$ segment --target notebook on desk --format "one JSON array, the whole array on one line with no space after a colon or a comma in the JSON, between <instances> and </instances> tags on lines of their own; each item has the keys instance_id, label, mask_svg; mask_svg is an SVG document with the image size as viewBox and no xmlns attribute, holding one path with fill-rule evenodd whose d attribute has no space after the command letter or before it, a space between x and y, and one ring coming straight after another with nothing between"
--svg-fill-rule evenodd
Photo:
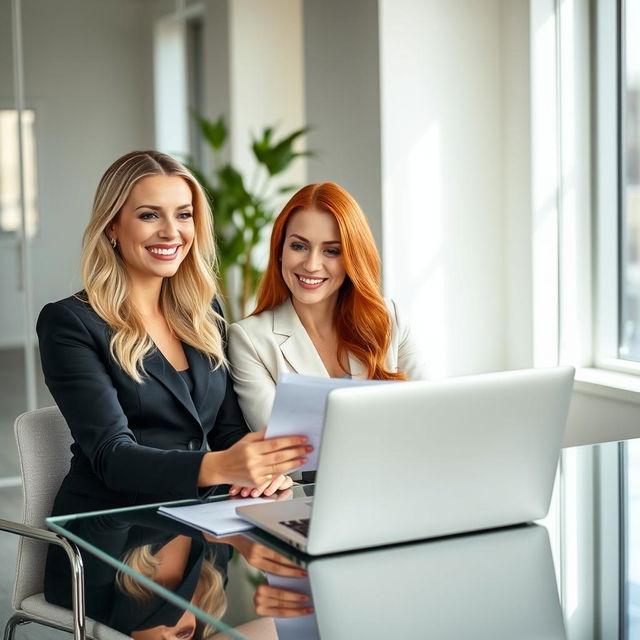
<instances>
[{"instance_id":1,"label":"notebook on desk","mask_svg":"<svg viewBox=\"0 0 640 640\"><path fill-rule=\"evenodd\" d=\"M574 372L570 366L459 377L435 382L417 382L333 390L328 396L313 498L237 507L237 515L313 556L528 522L545 517L549 504L570 401Z\"/></svg>"}]
</instances>

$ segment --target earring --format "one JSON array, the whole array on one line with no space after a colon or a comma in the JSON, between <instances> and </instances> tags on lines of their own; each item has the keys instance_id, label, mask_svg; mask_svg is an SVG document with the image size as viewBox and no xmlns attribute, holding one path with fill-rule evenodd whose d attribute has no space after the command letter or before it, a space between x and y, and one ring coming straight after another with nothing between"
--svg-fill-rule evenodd
<instances>
[{"instance_id":1,"label":"earring","mask_svg":"<svg viewBox=\"0 0 640 640\"><path fill-rule=\"evenodd\" d=\"M117 240L114 238L110 238L110 242L114 250L117 248Z\"/></svg>"}]
</instances>

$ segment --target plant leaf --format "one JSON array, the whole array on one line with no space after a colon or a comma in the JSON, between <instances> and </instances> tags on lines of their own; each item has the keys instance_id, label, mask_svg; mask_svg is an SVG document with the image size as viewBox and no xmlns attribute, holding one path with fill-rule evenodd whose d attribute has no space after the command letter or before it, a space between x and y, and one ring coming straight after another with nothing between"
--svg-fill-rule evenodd
<instances>
[{"instance_id":1,"label":"plant leaf","mask_svg":"<svg viewBox=\"0 0 640 640\"><path fill-rule=\"evenodd\" d=\"M308 156L312 153L307 151L299 152L293 152L293 146L294 142L309 131L309 127L304 127L293 132L281 140L276 142L272 146L270 143L270 133L267 137L267 129L264 131L262 140L253 140L252 149L257 161L266 168L270 176L274 176L286 170L291 163L296 157Z\"/></svg>"},{"instance_id":2,"label":"plant leaf","mask_svg":"<svg viewBox=\"0 0 640 640\"><path fill-rule=\"evenodd\" d=\"M299 188L298 187L297 185L286 185L278 188L277 193L279 194L283 194L291 192Z\"/></svg>"}]
</instances>

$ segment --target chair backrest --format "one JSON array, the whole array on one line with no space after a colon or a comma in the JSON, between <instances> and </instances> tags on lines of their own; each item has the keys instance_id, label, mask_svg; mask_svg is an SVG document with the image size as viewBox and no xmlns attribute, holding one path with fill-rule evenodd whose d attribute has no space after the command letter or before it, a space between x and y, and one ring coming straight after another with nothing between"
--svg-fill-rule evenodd
<instances>
[{"instance_id":1,"label":"chair backrest","mask_svg":"<svg viewBox=\"0 0 640 640\"><path fill-rule=\"evenodd\" d=\"M16 419L14 427L21 469L23 492L23 523L46 529L45 518L50 515L55 497L60 486L69 469L71 456L70 447L73 441L70 430L58 408L54 406L22 414ZM26 597L43 591L45 561L48 543L20 537L17 556L16 571L12 605L17 609Z\"/></svg>"}]
</instances>

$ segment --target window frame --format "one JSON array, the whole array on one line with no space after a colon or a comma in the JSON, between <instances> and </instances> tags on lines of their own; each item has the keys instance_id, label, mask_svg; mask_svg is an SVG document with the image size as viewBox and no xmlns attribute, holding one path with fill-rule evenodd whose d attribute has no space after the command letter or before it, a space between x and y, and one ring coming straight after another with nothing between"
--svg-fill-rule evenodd
<instances>
[{"instance_id":1,"label":"window frame","mask_svg":"<svg viewBox=\"0 0 640 640\"><path fill-rule=\"evenodd\" d=\"M624 84L624 32L625 0L618 0L614 3L598 0L595 5L596 54L594 80L594 93L596 142L593 153L596 182L595 234L596 272L594 276L595 302L594 314L595 328L593 351L593 366L600 369L640 376L640 362L619 358L622 315L622 276L623 262L622 229L624 210L624 150L623 146L625 110L622 92ZM612 68L616 70L615 74L609 73Z\"/></svg>"}]
</instances>

